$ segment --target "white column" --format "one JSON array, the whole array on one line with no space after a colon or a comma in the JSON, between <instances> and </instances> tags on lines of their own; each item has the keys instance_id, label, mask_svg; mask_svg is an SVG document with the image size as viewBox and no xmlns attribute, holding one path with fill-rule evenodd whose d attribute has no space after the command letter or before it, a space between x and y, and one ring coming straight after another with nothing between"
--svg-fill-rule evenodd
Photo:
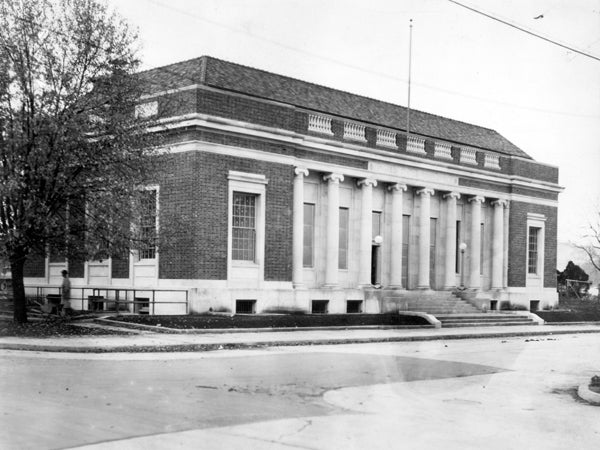
<instances>
[{"instance_id":1,"label":"white column","mask_svg":"<svg viewBox=\"0 0 600 450\"><path fill-rule=\"evenodd\" d=\"M388 188L392 193L391 228L391 235L390 239L391 249L390 272L390 287L402 288L402 250L403 244L402 240L403 236L403 192L407 190L407 185L396 183L389 186Z\"/></svg>"},{"instance_id":2,"label":"white column","mask_svg":"<svg viewBox=\"0 0 600 450\"><path fill-rule=\"evenodd\" d=\"M371 286L371 267L372 245L372 188L377 185L377 180L367 178L358 181L358 186L362 187L361 204L360 243L359 260L359 276L358 278L359 286Z\"/></svg>"},{"instance_id":3,"label":"white column","mask_svg":"<svg viewBox=\"0 0 600 450\"><path fill-rule=\"evenodd\" d=\"M468 284L468 288L478 290L481 286L480 260L481 244L481 205L485 200L485 198L481 196L476 196L469 199L471 206L471 232L470 253L470 274Z\"/></svg>"},{"instance_id":4,"label":"white column","mask_svg":"<svg viewBox=\"0 0 600 450\"><path fill-rule=\"evenodd\" d=\"M293 184L293 268L292 281L295 288L303 287L303 262L304 220L304 177L308 175L308 170L300 167L296 167L294 172L295 176Z\"/></svg>"},{"instance_id":5,"label":"white column","mask_svg":"<svg viewBox=\"0 0 600 450\"><path fill-rule=\"evenodd\" d=\"M493 217L493 231L492 254L492 278L491 289L502 289L503 285L504 253L504 208L506 204L505 200L500 199L492 202L494 208Z\"/></svg>"},{"instance_id":6,"label":"white column","mask_svg":"<svg viewBox=\"0 0 600 450\"><path fill-rule=\"evenodd\" d=\"M502 285L504 288L508 287L508 271L509 249L509 231L510 205L510 201L506 200L506 203L504 217L504 244L503 252L504 256L503 263L503 280Z\"/></svg>"},{"instance_id":7,"label":"white column","mask_svg":"<svg viewBox=\"0 0 600 450\"><path fill-rule=\"evenodd\" d=\"M327 220L326 243L326 259L325 286L338 286L339 246L339 184L344 178L342 174L331 173L323 177L324 181L328 182L328 197Z\"/></svg>"},{"instance_id":8,"label":"white column","mask_svg":"<svg viewBox=\"0 0 600 450\"><path fill-rule=\"evenodd\" d=\"M443 196L446 201L447 210L446 215L445 251L445 268L444 289L452 289L456 287L456 231L457 199L460 199L460 194L456 192L451 192Z\"/></svg>"},{"instance_id":9,"label":"white column","mask_svg":"<svg viewBox=\"0 0 600 450\"><path fill-rule=\"evenodd\" d=\"M418 289L430 289L430 214L430 197L434 194L434 190L430 188L419 189L416 193L421 199L420 206L419 240L419 254L418 277Z\"/></svg>"}]
</instances>

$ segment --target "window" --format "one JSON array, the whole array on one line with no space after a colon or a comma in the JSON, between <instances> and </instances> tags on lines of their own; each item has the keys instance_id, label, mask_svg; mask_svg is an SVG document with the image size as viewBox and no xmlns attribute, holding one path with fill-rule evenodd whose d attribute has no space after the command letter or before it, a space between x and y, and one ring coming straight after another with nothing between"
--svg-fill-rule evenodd
<instances>
[{"instance_id":1,"label":"window","mask_svg":"<svg viewBox=\"0 0 600 450\"><path fill-rule=\"evenodd\" d=\"M313 267L314 261L314 256L313 252L314 246L315 204L305 203L304 206L303 218L304 222L303 231L303 267Z\"/></svg>"},{"instance_id":2,"label":"window","mask_svg":"<svg viewBox=\"0 0 600 450\"><path fill-rule=\"evenodd\" d=\"M382 234L381 225L381 219L382 213L377 211L373 211L372 214L372 237L380 236Z\"/></svg>"},{"instance_id":3,"label":"window","mask_svg":"<svg viewBox=\"0 0 600 450\"><path fill-rule=\"evenodd\" d=\"M437 218L430 218L430 287L435 287L436 269L436 251L437 229Z\"/></svg>"},{"instance_id":4,"label":"window","mask_svg":"<svg viewBox=\"0 0 600 450\"><path fill-rule=\"evenodd\" d=\"M312 314L327 314L328 312L328 307L329 301L327 300L312 300L311 305L312 306L311 311Z\"/></svg>"},{"instance_id":5,"label":"window","mask_svg":"<svg viewBox=\"0 0 600 450\"><path fill-rule=\"evenodd\" d=\"M237 299L236 302L236 314L255 314L256 310L256 300L242 299L244 300Z\"/></svg>"},{"instance_id":6,"label":"window","mask_svg":"<svg viewBox=\"0 0 600 450\"><path fill-rule=\"evenodd\" d=\"M140 199L141 215L140 222L141 240L140 259L155 259L156 257L157 220L157 189L148 189L140 192Z\"/></svg>"},{"instance_id":7,"label":"window","mask_svg":"<svg viewBox=\"0 0 600 450\"><path fill-rule=\"evenodd\" d=\"M256 236L256 195L234 191L233 196L232 223L232 260L255 262Z\"/></svg>"},{"instance_id":8,"label":"window","mask_svg":"<svg viewBox=\"0 0 600 450\"><path fill-rule=\"evenodd\" d=\"M362 307L363 301L361 300L347 300L347 305L346 312L351 314L362 313Z\"/></svg>"},{"instance_id":9,"label":"window","mask_svg":"<svg viewBox=\"0 0 600 450\"><path fill-rule=\"evenodd\" d=\"M537 227L530 226L528 232L528 274L538 274L539 241L538 243L540 234L541 228Z\"/></svg>"},{"instance_id":10,"label":"window","mask_svg":"<svg viewBox=\"0 0 600 450\"><path fill-rule=\"evenodd\" d=\"M455 261L455 273L460 273L461 258L461 254L460 245L462 243L461 234L462 230L461 229L461 221L457 219L456 224L456 238Z\"/></svg>"},{"instance_id":11,"label":"window","mask_svg":"<svg viewBox=\"0 0 600 450\"><path fill-rule=\"evenodd\" d=\"M484 238L485 234L485 227L484 223L481 223L480 226L480 275L483 275L484 256L485 240Z\"/></svg>"},{"instance_id":12,"label":"window","mask_svg":"<svg viewBox=\"0 0 600 450\"><path fill-rule=\"evenodd\" d=\"M339 238L338 269L348 269L348 248L349 226L349 208L339 208Z\"/></svg>"},{"instance_id":13,"label":"window","mask_svg":"<svg viewBox=\"0 0 600 450\"><path fill-rule=\"evenodd\" d=\"M404 288L408 288L408 278L409 256L409 248L410 226L410 215L403 215L402 220L402 285Z\"/></svg>"}]
</instances>

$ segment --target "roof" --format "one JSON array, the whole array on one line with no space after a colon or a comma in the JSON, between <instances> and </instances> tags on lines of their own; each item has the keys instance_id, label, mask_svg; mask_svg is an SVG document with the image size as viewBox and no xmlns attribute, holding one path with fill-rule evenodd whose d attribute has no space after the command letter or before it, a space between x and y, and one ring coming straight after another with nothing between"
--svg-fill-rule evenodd
<instances>
[{"instance_id":1,"label":"roof","mask_svg":"<svg viewBox=\"0 0 600 450\"><path fill-rule=\"evenodd\" d=\"M400 130L405 130L407 108L390 103L265 71L221 60L207 56L197 58L145 71L139 74L158 89L184 87L195 83L293 105L306 109ZM525 152L494 130L428 113L410 109L411 129L413 133L465 145L494 151L504 154L532 159Z\"/></svg>"}]
</instances>

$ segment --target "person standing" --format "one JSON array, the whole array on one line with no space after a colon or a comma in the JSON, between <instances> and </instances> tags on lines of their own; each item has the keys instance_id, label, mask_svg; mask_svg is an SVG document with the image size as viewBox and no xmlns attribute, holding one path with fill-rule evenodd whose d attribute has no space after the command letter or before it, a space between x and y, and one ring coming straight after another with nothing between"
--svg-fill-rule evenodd
<instances>
[{"instance_id":1,"label":"person standing","mask_svg":"<svg viewBox=\"0 0 600 450\"><path fill-rule=\"evenodd\" d=\"M63 278L61 288L61 315L65 315L72 312L71 308L70 299L71 284L69 279L67 270L63 270L62 273Z\"/></svg>"}]
</instances>

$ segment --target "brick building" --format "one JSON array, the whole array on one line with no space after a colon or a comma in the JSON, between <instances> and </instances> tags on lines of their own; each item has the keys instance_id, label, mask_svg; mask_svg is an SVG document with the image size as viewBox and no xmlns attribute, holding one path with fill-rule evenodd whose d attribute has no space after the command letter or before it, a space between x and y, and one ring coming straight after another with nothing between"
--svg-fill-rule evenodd
<instances>
[{"instance_id":1,"label":"brick building","mask_svg":"<svg viewBox=\"0 0 600 450\"><path fill-rule=\"evenodd\" d=\"M499 308L503 302L535 308L556 304L556 254L558 169L536 161L493 130L418 111L411 111L411 133L406 133L406 108L205 56L141 73L155 88L141 103L137 114L158 115L169 134L169 151L164 154L164 171L146 191L151 207L147 222L150 228L160 228L161 217L175 218L182 226L163 251L141 251L127 259L73 263L49 260L28 265L28 285L58 284L62 268L69 267L74 287L89 288L93 286L129 289L186 289L190 311L224 310L257 312L296 309L335 312L359 311L376 312L399 308L427 310L429 298L461 296L482 310ZM182 313L181 304L157 303L155 313ZM160 291L162 301L169 302L176 294Z\"/></svg>"}]
</instances>

